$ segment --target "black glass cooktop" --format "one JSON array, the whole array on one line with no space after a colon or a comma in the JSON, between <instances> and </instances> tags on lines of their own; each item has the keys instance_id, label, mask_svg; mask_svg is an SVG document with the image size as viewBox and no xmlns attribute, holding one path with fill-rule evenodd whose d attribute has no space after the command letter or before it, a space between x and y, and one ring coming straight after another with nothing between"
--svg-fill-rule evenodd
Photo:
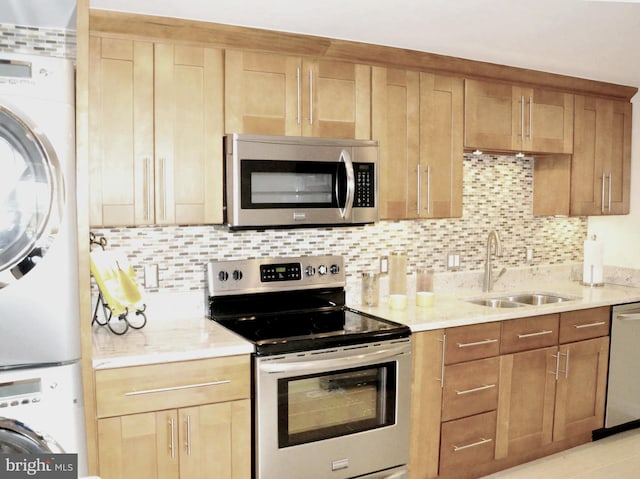
<instances>
[{"instance_id":1,"label":"black glass cooktop","mask_svg":"<svg viewBox=\"0 0 640 479\"><path fill-rule=\"evenodd\" d=\"M359 312L344 306L344 291L324 291L318 292L293 293L268 295L250 295L239 297L218 299L210 302L211 318L255 344L256 354L263 355L359 344L367 342L405 337L410 335L410 329L406 326Z\"/></svg>"}]
</instances>

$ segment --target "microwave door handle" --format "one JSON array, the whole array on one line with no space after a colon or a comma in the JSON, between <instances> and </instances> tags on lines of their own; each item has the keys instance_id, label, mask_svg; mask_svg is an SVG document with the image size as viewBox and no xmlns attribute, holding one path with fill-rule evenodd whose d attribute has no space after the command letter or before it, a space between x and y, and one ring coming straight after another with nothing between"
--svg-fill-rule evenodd
<instances>
[{"instance_id":1,"label":"microwave door handle","mask_svg":"<svg viewBox=\"0 0 640 479\"><path fill-rule=\"evenodd\" d=\"M347 150L342 150L339 159L339 163L344 163L346 174L346 195L344 209L338 205L339 207L340 214L343 219L350 218L354 200L355 192L355 178L351 156ZM336 195L339 200L338 190L339 192L339 186L336 181Z\"/></svg>"}]
</instances>

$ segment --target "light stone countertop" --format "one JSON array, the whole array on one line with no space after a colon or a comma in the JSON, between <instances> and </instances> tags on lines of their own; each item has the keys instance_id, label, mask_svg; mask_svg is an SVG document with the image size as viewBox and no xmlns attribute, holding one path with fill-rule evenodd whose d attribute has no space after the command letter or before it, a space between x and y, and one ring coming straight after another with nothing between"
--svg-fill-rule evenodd
<instances>
[{"instance_id":1,"label":"light stone countertop","mask_svg":"<svg viewBox=\"0 0 640 479\"><path fill-rule=\"evenodd\" d=\"M93 369L104 369L198 359L227 356L249 354L255 350L252 344L215 322L204 317L154 321L150 320L141 330L130 329L123 335L119 336L110 332L107 327L93 326Z\"/></svg>"},{"instance_id":2,"label":"light stone countertop","mask_svg":"<svg viewBox=\"0 0 640 479\"><path fill-rule=\"evenodd\" d=\"M640 301L640 275L635 271L617 270L607 278L608 283L603 287L588 287L570 279L570 267L558 267L511 270L496 282L495 292L480 293L481 273L467 274L463 273L445 274L436 277L435 303L428 307L417 307L415 303L415 288L409 292L407 309L401 310L389 309L387 292L382 282L379 307L360 306L360 284L347 284L347 302L353 309L408 325L415 332L532 316ZM131 329L122 336L116 336L105 327L93 326L93 369L103 369L253 353L254 345L204 316L203 300L200 291L187 293L149 295L147 303L148 324L140 330ZM464 299L501 296L500 295L534 291L558 294L575 298L568 302L513 308L493 308L469 303Z\"/></svg>"},{"instance_id":3,"label":"light stone countertop","mask_svg":"<svg viewBox=\"0 0 640 479\"><path fill-rule=\"evenodd\" d=\"M408 295L407 307L403 310L390 309L387 298L382 298L378 306L370 307L359 305L353 308L366 313L408 325L414 332L526 317L640 301L640 288L608 284L602 287L594 287L582 286L578 281L566 281L546 282L542 281L536 285L525 288L512 288L485 293L458 291L454 293L435 293L433 306L419 307L415 304L415 296ZM529 305L515 308L495 308L469 303L465 299L485 298L517 293L521 292L539 292L556 294L571 297L571 301L534 306Z\"/></svg>"}]
</instances>

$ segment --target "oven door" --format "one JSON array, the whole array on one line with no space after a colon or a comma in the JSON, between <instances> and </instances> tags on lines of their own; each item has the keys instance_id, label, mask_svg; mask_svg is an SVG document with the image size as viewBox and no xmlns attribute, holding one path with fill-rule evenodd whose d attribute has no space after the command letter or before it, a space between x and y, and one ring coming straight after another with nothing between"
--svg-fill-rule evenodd
<instances>
[{"instance_id":1,"label":"oven door","mask_svg":"<svg viewBox=\"0 0 640 479\"><path fill-rule=\"evenodd\" d=\"M288 471L287 477L302 479L349 478L405 465L408 461L409 437L409 416L411 373L411 343L408 339L360 345L338 349L310 351L256 359L256 399L255 403L256 479L281 479L283 470Z\"/></svg>"}]
</instances>

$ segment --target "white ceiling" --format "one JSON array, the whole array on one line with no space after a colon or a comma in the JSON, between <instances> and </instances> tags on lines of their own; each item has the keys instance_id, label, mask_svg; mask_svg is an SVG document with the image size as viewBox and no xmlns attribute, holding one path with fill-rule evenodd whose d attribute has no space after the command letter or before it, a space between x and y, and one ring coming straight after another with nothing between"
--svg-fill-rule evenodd
<instances>
[{"instance_id":1,"label":"white ceiling","mask_svg":"<svg viewBox=\"0 0 640 479\"><path fill-rule=\"evenodd\" d=\"M640 1L584 0L269 0L181 0L169 1L147 0L90 0L90 8L97 8L183 18L322 36L405 48L533 69L640 87Z\"/></svg>"}]
</instances>

